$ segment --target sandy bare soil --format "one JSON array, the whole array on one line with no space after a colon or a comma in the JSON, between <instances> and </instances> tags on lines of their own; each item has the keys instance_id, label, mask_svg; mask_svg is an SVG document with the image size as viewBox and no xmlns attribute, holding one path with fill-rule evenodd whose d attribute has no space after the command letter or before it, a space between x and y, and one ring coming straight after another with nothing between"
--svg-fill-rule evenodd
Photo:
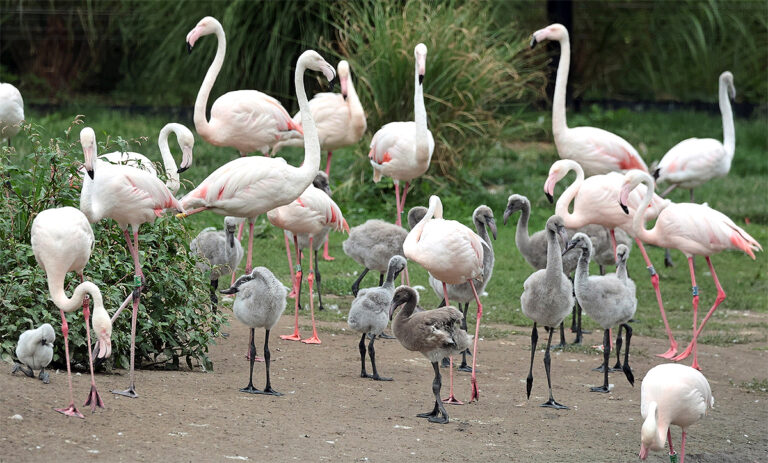
<instances>
[{"instance_id":1,"label":"sandy bare soil","mask_svg":"<svg viewBox=\"0 0 768 463\"><path fill-rule=\"evenodd\" d=\"M486 339L479 341L478 377L481 394L479 403L448 407L452 422L441 426L413 416L432 408L432 370L426 358L403 349L396 340L376 341L379 373L396 379L391 383L359 378L358 336L350 332L343 323L322 323L322 345L312 346L280 340L277 335L291 332L292 314L286 314L272 334L273 387L286 395L279 397L251 395L237 391L247 384L248 364L244 357L248 329L233 320L229 338L219 340L210 353L216 371L137 371L138 400L114 396L107 391L127 386L127 373L97 376L97 383L107 408L92 414L85 408L86 420L68 418L51 410L67 404L66 371L52 372L50 386L21 375L0 374L0 461L14 461L483 461L614 462L637 461L640 425L640 382L649 368L661 362L651 355L666 349L663 340L633 336L631 364L637 381L633 389L622 375L612 373L613 391L609 394L589 393L588 386L602 383L602 374L590 370L600 363L601 357L579 352L558 352L553 355L552 370L556 399L572 408L561 412L538 406L548 395L541 351L536 356L532 399L525 399L530 327L495 326L516 333L499 339ZM742 382L768 376L765 345L747 344L728 347L701 346L700 361L716 398L714 410L689 432L686 462L768 462L768 394L738 387ZM456 396L463 400L469 399L469 373L456 373ZM74 377L76 402L83 403L89 390L87 374ZM264 387L264 364L256 363L256 387ZM664 453L654 453L648 462L669 462ZM586 343L598 344L601 333L591 333ZM303 334L308 335L306 313L302 313ZM673 429L674 445L679 446L680 430ZM260 354L264 334L257 331L257 343ZM447 393L448 375L444 369L444 397Z\"/></svg>"}]
</instances>

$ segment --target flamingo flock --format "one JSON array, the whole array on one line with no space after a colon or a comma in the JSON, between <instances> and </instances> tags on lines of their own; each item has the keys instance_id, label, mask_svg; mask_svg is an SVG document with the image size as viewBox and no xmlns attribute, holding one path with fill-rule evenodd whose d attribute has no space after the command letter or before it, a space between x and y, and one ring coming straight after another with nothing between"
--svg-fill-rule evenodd
<instances>
[{"instance_id":1,"label":"flamingo flock","mask_svg":"<svg viewBox=\"0 0 768 463\"><path fill-rule=\"evenodd\" d=\"M338 73L319 53L309 49L298 57L294 77L299 112L292 118L277 100L253 89L229 92L216 99L207 118L207 102L227 51L223 26L213 17L203 17L185 38L190 51L202 36L215 35L219 45L194 104L195 131L209 144L236 148L241 156L218 167L182 198L175 197L180 185L178 174L191 167L194 136L181 124L169 124L160 132L159 145L169 181L163 184L147 157L137 153L109 153L98 157L95 131L87 126L79 133L85 162L79 209L67 207L45 210L34 219L30 235L34 255L47 276L49 292L61 315L69 382L69 406L56 410L68 416L83 417L74 402L69 360L67 313L82 307L86 325L92 387L85 404L94 409L105 406L95 386L89 320L96 337L95 357L110 356L112 326L98 287L83 277L95 241L91 227L112 218L121 228L134 265L134 289L129 297L132 305L129 389L112 392L135 399L135 337L142 290L146 283L139 256L139 228L172 210L181 219L206 210L227 217L227 236L219 239L223 254L232 253L233 285L220 293L236 295L233 312L249 329L250 382L242 392L279 396L270 383L269 335L285 309L287 291L266 266L253 267L254 219L265 213L271 224L293 234L297 261L289 297L294 297L294 332L280 339L321 345L315 322L313 296L315 239L324 239L328 231L351 231L339 204L312 183L318 175L322 150L328 151L324 177L327 183L333 150L357 144L364 136L368 123L354 86L348 61L337 64L342 94L322 93L309 100L303 83L306 70L321 72L330 83ZM727 216L703 204L673 202L656 194L656 181L690 189L710 179L727 174L735 149L734 125L729 100L735 93L732 74L725 71L720 78L720 105L723 116L724 141L691 139L679 143L666 154L652 174L636 150L620 136L594 127L567 127L565 111L565 91L570 59L569 33L563 25L553 24L532 34L531 47L545 40L559 41L561 50L552 113L554 142L561 160L552 164L542 189L552 203L557 184L573 171L576 177L559 196L545 229L546 253L537 269L520 287L522 312L532 320L531 363L526 383L528 398L533 386L533 365L540 324L549 331L544 361L550 398L541 406L568 409L553 398L550 349L554 330L572 310L576 301L604 328L604 384L591 390L608 393L609 328L619 325L626 331L626 350L622 370L632 386L635 378L629 366L630 323L637 304L635 285L625 270L630 248L615 241L616 228L633 237L647 266L670 344L662 358L678 362L693 354L692 367L670 364L656 366L642 380L642 458L670 441L669 425L683 426L683 459L687 427L705 414L714 401L698 360L700 334L726 296L710 257L727 249L741 251L754 258L761 245ZM362 334L359 346L363 377L381 380L375 363L373 341L393 318L393 333L405 349L425 354L434 368L432 411L418 415L438 424L450 422L444 404L463 404L454 396L452 356L462 352L465 368L467 347L472 346L470 403L480 399L476 368L483 306L480 297L492 274L495 259L486 225L496 239L493 211L485 205L476 209L474 219L480 235L462 223L445 217L440 197L431 195L425 215L415 219L408 233L400 225L410 182L427 172L436 143L428 127L425 100L427 47L421 42L414 47L414 121L388 123L373 134L368 155L376 183L385 175L394 180L396 205L395 230L383 230L395 251L387 251L388 271L380 286L357 291L362 275L355 283L349 326ZM667 319L657 274L645 248L646 244L679 250L688 258L692 290L693 328L691 343L680 353ZM593 257L593 243L584 232L569 238L565 231L596 224L609 229L617 274L589 276L588 264ZM395 276L406 271L407 261L423 266L446 307L425 311L418 307L419 294L411 286L394 287ZM309 269L307 275L313 335L303 339L299 332L299 297L303 276L298 236L308 237ZM704 256L718 293L712 306L699 322L699 296L693 257ZM256 327L265 329L266 386L262 391L253 387L254 335ZM236 220L250 223L244 274L235 280L243 251L235 252L234 229ZM280 157L246 156L255 151L274 155L287 145L304 148L303 164L296 168ZM528 243L527 226L530 204L526 198L512 195L503 219L523 208L525 227L517 246ZM450 304L460 288L463 296L455 302L477 304L474 337L466 332L466 314ZM450 357L450 397L441 399L441 375L437 362ZM67 271L75 271L83 281L68 299L62 284ZM184 156L178 169L168 146L168 133L175 132ZM581 249L574 279L568 276L563 255ZM372 338L368 347L374 375L368 375L365 368L365 336ZM215 311L218 274L212 280L211 299ZM12 126L1 126L3 139L14 135ZM199 253L214 266L214 255ZM655 225L647 230L646 221L655 219ZM89 299L95 304L91 318Z\"/></svg>"}]
</instances>

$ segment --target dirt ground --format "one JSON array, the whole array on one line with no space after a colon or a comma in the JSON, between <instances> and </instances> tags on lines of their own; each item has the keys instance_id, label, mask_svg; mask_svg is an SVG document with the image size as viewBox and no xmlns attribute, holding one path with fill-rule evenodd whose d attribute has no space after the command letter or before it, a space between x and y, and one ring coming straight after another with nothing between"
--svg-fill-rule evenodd
<instances>
[{"instance_id":1,"label":"dirt ground","mask_svg":"<svg viewBox=\"0 0 768 463\"><path fill-rule=\"evenodd\" d=\"M560 411L538 407L548 396L541 350L536 355L532 399L525 399L525 381L529 359L530 328L498 325L491 331L512 330L513 335L479 341L478 375L480 402L462 406L448 406L451 422L445 425L432 424L414 414L432 409L432 368L422 355L404 350L396 340L376 340L376 351L380 375L395 377L392 383L359 378L358 336L349 331L344 323L321 323L322 345L311 346L279 339L277 335L291 333L292 313L287 311L272 334L272 385L285 396L279 397L243 394L237 390L247 385L248 363L244 358L248 329L233 319L229 336L210 349L215 372L137 371L138 400L114 396L108 391L127 387L127 374L97 375L97 384L107 407L94 413L81 407L87 419L66 418L51 409L67 405L66 371L51 372L51 385L19 375L0 374L0 461L372 461L466 461L629 462L638 460L640 425L640 383L646 371L661 361L652 355L667 349L663 340L633 336L631 363L637 381L633 389L619 373L611 373L612 393L606 394L589 393L588 386L602 383L601 373L591 371L603 358L581 352L554 352L552 366L555 398L572 409ZM701 346L699 359L715 395L715 410L689 430L686 462L768 462L768 394L739 387L743 382L768 377L766 346L753 343L726 347ZM74 377L76 403L84 402L90 385L87 374ZM469 400L469 374L458 372L455 377L457 398ZM254 373L257 388L264 386L264 365L257 362ZM586 344L597 344L602 338L598 332L586 336ZM664 453L656 452L647 461L669 462ZM302 312L303 335L309 335L307 313ZM443 369L443 396L447 395L448 375ZM680 429L673 428L674 445L679 447ZM263 332L257 332L258 352L262 353Z\"/></svg>"}]
</instances>

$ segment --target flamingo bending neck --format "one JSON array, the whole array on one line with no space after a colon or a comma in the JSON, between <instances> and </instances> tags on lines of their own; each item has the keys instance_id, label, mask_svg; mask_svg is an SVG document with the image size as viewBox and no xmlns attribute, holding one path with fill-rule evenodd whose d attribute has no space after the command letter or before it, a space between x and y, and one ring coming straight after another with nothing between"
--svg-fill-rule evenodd
<instances>
[{"instance_id":1,"label":"flamingo bending neck","mask_svg":"<svg viewBox=\"0 0 768 463\"><path fill-rule=\"evenodd\" d=\"M207 102L214 84L223 64L226 52L226 40L225 33L222 26L215 18L209 17L208 19L214 21L215 33L217 40L217 50L214 59L205 75L203 82L200 88L195 102L193 119L195 124L195 127L200 136L207 139L212 136L210 124L207 119Z\"/></svg>"}]
</instances>

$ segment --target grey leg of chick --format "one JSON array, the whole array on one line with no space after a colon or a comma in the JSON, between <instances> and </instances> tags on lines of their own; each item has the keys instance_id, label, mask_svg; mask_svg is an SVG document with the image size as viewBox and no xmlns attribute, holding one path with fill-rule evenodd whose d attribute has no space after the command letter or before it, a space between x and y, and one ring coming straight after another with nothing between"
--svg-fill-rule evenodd
<instances>
[{"instance_id":1,"label":"grey leg of chick","mask_svg":"<svg viewBox=\"0 0 768 463\"><path fill-rule=\"evenodd\" d=\"M43 370L42 368L39 375L39 379L45 384L49 384L50 382L49 373L45 371L44 367Z\"/></svg>"},{"instance_id":2,"label":"grey leg of chick","mask_svg":"<svg viewBox=\"0 0 768 463\"><path fill-rule=\"evenodd\" d=\"M19 371L23 372L26 376L30 377L34 377L34 374L32 369L26 369L24 365L15 363L12 368L11 374L15 374L18 370Z\"/></svg>"}]
</instances>

